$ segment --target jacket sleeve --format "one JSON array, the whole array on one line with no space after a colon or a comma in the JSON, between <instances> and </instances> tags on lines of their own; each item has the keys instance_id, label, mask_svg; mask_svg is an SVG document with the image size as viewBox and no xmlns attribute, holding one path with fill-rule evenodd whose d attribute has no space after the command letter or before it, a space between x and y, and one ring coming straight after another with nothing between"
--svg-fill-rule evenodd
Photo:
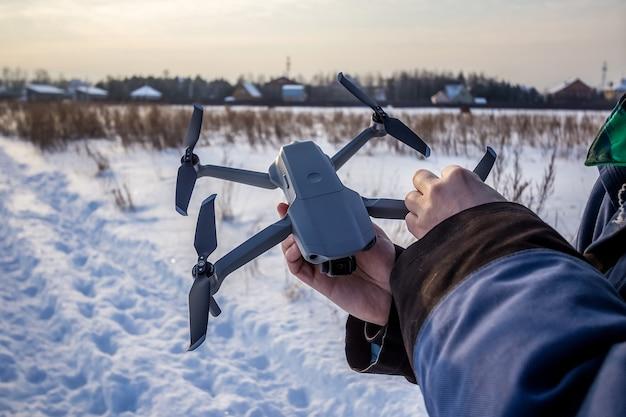
<instances>
[{"instance_id":1,"label":"jacket sleeve","mask_svg":"<svg viewBox=\"0 0 626 417\"><path fill-rule=\"evenodd\" d=\"M400 256L391 277L392 292L403 344L412 370L421 387L429 415L433 416L626 415L626 399L622 392L626 386L626 306L609 283L552 229L526 208L512 203L492 203L469 209L442 222Z\"/></svg>"},{"instance_id":2,"label":"jacket sleeve","mask_svg":"<svg viewBox=\"0 0 626 417\"><path fill-rule=\"evenodd\" d=\"M363 321L349 314L346 324L345 354L349 365L354 371L365 373L397 375L403 375L410 383L416 383L415 377L408 356L404 347L395 303L392 299L389 317L386 326L381 326ZM404 249L396 245L396 262L404 250Z\"/></svg>"}]
</instances>

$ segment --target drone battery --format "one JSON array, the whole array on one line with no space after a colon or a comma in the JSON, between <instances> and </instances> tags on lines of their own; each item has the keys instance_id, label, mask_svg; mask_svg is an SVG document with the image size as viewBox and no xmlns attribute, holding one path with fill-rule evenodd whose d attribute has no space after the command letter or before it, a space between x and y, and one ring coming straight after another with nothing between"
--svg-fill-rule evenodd
<instances>
[{"instance_id":1,"label":"drone battery","mask_svg":"<svg viewBox=\"0 0 626 417\"><path fill-rule=\"evenodd\" d=\"M342 276L349 275L356 270L356 258L353 256L337 259L324 262L321 265L321 272L329 276Z\"/></svg>"}]
</instances>

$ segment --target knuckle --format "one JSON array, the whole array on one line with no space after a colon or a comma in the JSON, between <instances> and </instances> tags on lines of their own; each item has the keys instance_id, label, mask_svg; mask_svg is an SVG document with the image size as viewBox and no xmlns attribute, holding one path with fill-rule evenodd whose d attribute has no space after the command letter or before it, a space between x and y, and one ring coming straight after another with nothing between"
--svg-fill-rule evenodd
<instances>
[{"instance_id":1,"label":"knuckle","mask_svg":"<svg viewBox=\"0 0 626 417\"><path fill-rule=\"evenodd\" d=\"M418 195L416 191L411 191L406 194L404 201L409 203L413 203L417 201Z\"/></svg>"},{"instance_id":2,"label":"knuckle","mask_svg":"<svg viewBox=\"0 0 626 417\"><path fill-rule=\"evenodd\" d=\"M425 169L418 169L414 174L413 178L413 182L416 183L420 181L422 177L423 177L428 174L429 171Z\"/></svg>"},{"instance_id":3,"label":"knuckle","mask_svg":"<svg viewBox=\"0 0 626 417\"><path fill-rule=\"evenodd\" d=\"M446 176L449 181L456 181L463 180L468 177L467 176L471 172L457 165L452 165L448 167L447 166L446 171L447 175Z\"/></svg>"},{"instance_id":4,"label":"knuckle","mask_svg":"<svg viewBox=\"0 0 626 417\"><path fill-rule=\"evenodd\" d=\"M431 197L439 197L443 195L445 188L445 184L440 181L436 181L438 182L433 183L429 191Z\"/></svg>"}]
</instances>

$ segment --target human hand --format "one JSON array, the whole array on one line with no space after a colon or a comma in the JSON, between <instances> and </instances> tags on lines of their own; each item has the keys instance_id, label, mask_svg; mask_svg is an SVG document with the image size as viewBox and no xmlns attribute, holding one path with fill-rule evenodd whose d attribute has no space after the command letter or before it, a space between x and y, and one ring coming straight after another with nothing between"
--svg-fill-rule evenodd
<instances>
[{"instance_id":1,"label":"human hand","mask_svg":"<svg viewBox=\"0 0 626 417\"><path fill-rule=\"evenodd\" d=\"M443 169L441 179L428 170L417 170L413 178L415 190L408 193L405 198L405 204L410 213L405 218L408 229L416 238L420 239L438 224L450 217L466 209L491 202L506 201L503 196L480 180L478 176L470 171L454 164Z\"/></svg>"},{"instance_id":2,"label":"human hand","mask_svg":"<svg viewBox=\"0 0 626 417\"><path fill-rule=\"evenodd\" d=\"M321 272L317 266L307 262L303 258L292 234L282 244L282 249L290 272L303 282L325 296L348 313L364 321L380 325L385 325L388 318L391 301L391 293L389 281L389 277L395 261L395 249L393 244L381 228L375 225L376 243L370 250L356 254L357 270L350 275L339 277L329 277ZM288 205L284 203L280 203L277 208L278 214L282 217L287 213Z\"/></svg>"}]
</instances>

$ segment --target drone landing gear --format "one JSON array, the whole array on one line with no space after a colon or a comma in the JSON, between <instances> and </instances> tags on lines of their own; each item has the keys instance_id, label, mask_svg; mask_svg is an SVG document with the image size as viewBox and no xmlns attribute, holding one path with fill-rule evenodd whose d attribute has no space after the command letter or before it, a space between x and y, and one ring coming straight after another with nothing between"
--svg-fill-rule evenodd
<instances>
[{"instance_id":1,"label":"drone landing gear","mask_svg":"<svg viewBox=\"0 0 626 417\"><path fill-rule=\"evenodd\" d=\"M357 266L356 262L356 258L353 256L337 259L324 262L321 265L321 272L331 277L336 276L340 276L349 275L355 271Z\"/></svg>"}]
</instances>

